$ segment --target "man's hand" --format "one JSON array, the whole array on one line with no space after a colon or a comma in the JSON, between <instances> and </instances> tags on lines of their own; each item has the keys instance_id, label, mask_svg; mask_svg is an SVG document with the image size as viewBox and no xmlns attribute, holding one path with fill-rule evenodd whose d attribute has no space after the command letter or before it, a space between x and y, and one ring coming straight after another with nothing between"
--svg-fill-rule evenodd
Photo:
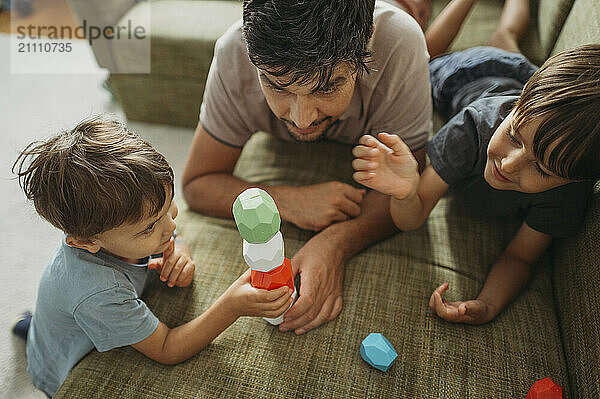
<instances>
[{"instance_id":1,"label":"man's hand","mask_svg":"<svg viewBox=\"0 0 600 399\"><path fill-rule=\"evenodd\" d=\"M353 154L356 158L352 161L352 166L356 171L353 176L356 181L368 187L400 200L405 199L416 194L419 182L418 164L409 148L398 136L385 133L379 133L379 140L369 135L362 136L359 141L359 145L353 149Z\"/></svg>"},{"instance_id":2,"label":"man's hand","mask_svg":"<svg viewBox=\"0 0 600 399\"><path fill-rule=\"evenodd\" d=\"M223 295L224 299L232 311L237 317L246 316L274 318L278 317L286 311L292 303L293 299L292 297L293 291L287 286L283 286L273 290L268 290L253 288L250 282L251 274L250 268L229 287Z\"/></svg>"},{"instance_id":3,"label":"man's hand","mask_svg":"<svg viewBox=\"0 0 600 399\"><path fill-rule=\"evenodd\" d=\"M479 299L466 301L446 302L442 297L449 285L447 282L437 288L430 297L429 307L436 312L438 316L449 322L473 324L484 324L494 319L497 313L494 306Z\"/></svg>"},{"instance_id":4,"label":"man's hand","mask_svg":"<svg viewBox=\"0 0 600 399\"><path fill-rule=\"evenodd\" d=\"M273 195L280 210L282 218L303 229L314 231L319 231L334 223L344 221L359 216L361 211L360 205L366 192L364 189L358 189L344 183L334 181L318 184L298 187L274 186L267 190Z\"/></svg>"},{"instance_id":5,"label":"man's hand","mask_svg":"<svg viewBox=\"0 0 600 399\"><path fill-rule=\"evenodd\" d=\"M148 268L160 272L160 277L161 281L166 282L169 287L185 287L191 284L194 276L195 269L195 265L192 259L188 246L182 241L176 244L174 238L172 237L168 246L163 253L163 258L153 259L149 261Z\"/></svg>"},{"instance_id":6,"label":"man's hand","mask_svg":"<svg viewBox=\"0 0 600 399\"><path fill-rule=\"evenodd\" d=\"M324 323L335 319L342 309L342 290L344 274L344 262L321 240L313 240L306 243L296 254L291 261L294 274L300 274L301 282L299 299L285 315L284 322L279 327L281 332L294 330L296 334L302 334Z\"/></svg>"}]
</instances>

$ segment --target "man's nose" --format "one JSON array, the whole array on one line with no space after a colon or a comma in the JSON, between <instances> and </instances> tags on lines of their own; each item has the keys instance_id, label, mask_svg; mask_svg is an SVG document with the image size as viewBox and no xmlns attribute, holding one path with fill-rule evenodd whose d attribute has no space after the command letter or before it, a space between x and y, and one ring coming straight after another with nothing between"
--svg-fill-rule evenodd
<instances>
[{"instance_id":1,"label":"man's nose","mask_svg":"<svg viewBox=\"0 0 600 399\"><path fill-rule=\"evenodd\" d=\"M317 120L318 113L315 105L311 99L307 96L296 96L295 100L291 106L290 111L290 118L293 123L300 129L307 129L313 122Z\"/></svg>"}]
</instances>

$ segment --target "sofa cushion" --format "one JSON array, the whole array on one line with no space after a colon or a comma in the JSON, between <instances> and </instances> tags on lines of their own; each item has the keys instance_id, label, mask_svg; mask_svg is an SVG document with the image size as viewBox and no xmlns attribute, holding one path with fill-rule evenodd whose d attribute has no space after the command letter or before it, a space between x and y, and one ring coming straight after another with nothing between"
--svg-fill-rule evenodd
<instances>
[{"instance_id":1,"label":"sofa cushion","mask_svg":"<svg viewBox=\"0 0 600 399\"><path fill-rule=\"evenodd\" d=\"M413 232L398 234L363 251L350 260L346 267L343 310L337 319L302 336L283 333L259 318L241 318L204 350L181 364L169 367L156 363L129 347L104 353L92 352L78 364L57 394L56 398L160 397L221 398L249 397L256 398L360 398L369 397L404 398L457 398L524 397L533 382L549 376L564 387L568 385L566 368L555 314L547 262L543 261L526 291L493 322L482 326L456 325L441 320L427 307L431 291L445 280L451 283L448 300L476 297L488 270L518 226L516 222L491 222L473 219L448 198L444 198L423 227ZM194 284L186 288L167 288L156 277L143 297L158 317L172 327L188 321L203 312L246 268L242 256L242 241L233 221L206 217L187 210L182 206L177 229L190 245L197 268ZM335 180L351 182L351 147L335 143L297 144L280 141L264 134L256 134L245 147L235 171L235 175L257 183L278 184L304 184ZM372 368L360 358L360 342L371 332L381 332L393 344L399 355L395 363L386 374ZM282 229L288 258L292 256L312 234L283 222Z\"/></svg>"},{"instance_id":2,"label":"sofa cushion","mask_svg":"<svg viewBox=\"0 0 600 399\"><path fill-rule=\"evenodd\" d=\"M566 49L585 44L600 43L600 6L597 0L576 0L564 24L553 49L551 54L555 54Z\"/></svg>"},{"instance_id":3,"label":"sofa cushion","mask_svg":"<svg viewBox=\"0 0 600 399\"><path fill-rule=\"evenodd\" d=\"M553 48L557 38L575 0L539 0L539 4L537 14L537 27L540 41L541 49L544 53L543 59L547 58Z\"/></svg>"},{"instance_id":4,"label":"sofa cushion","mask_svg":"<svg viewBox=\"0 0 600 399\"><path fill-rule=\"evenodd\" d=\"M125 112L128 119L157 123L169 123L175 125L190 127L194 127L198 124L200 106L204 89L204 82L199 80L188 80L165 76L157 76L153 74L111 74L109 78L110 87ZM140 94L145 94L144 100L140 101Z\"/></svg>"},{"instance_id":5,"label":"sofa cushion","mask_svg":"<svg viewBox=\"0 0 600 399\"><path fill-rule=\"evenodd\" d=\"M600 351L600 302L598 295L598 283L600 279L600 233L598 229L600 225L600 184L597 184L585 224L580 234L569 239L557 240L552 250L553 281L558 314L569 373L572 398L600 398L600 375L598 365L598 355Z\"/></svg>"},{"instance_id":6,"label":"sofa cushion","mask_svg":"<svg viewBox=\"0 0 600 399\"><path fill-rule=\"evenodd\" d=\"M151 73L155 76L165 75L175 78L180 78L193 81L204 82L213 55L214 43L233 23L242 17L242 6L239 2L229 1L216 1L162 0L163 1L142 2L138 3L122 17L120 24L126 24L128 20L144 20L149 13L151 22L150 38L151 42ZM126 65L140 61L131 55L136 53L135 41L119 41L113 49L113 57L122 70L127 70Z\"/></svg>"}]
</instances>

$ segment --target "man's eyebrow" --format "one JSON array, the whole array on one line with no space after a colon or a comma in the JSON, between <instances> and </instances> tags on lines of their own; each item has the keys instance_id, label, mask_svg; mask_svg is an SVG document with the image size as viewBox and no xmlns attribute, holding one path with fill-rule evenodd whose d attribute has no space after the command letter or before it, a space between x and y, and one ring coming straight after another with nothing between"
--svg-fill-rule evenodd
<instances>
[{"instance_id":1,"label":"man's eyebrow","mask_svg":"<svg viewBox=\"0 0 600 399\"><path fill-rule=\"evenodd\" d=\"M316 89L312 91L313 93L319 91L323 89L328 89L336 87L345 83L347 79L345 76L339 76L331 80L317 90Z\"/></svg>"},{"instance_id":2,"label":"man's eyebrow","mask_svg":"<svg viewBox=\"0 0 600 399\"><path fill-rule=\"evenodd\" d=\"M343 76L338 76L327 83L318 89L314 89L310 92L313 93L317 92L325 88L332 88L342 84L346 82L347 78ZM262 71L259 75L262 80L266 83L280 90L286 90L287 86L283 86L274 82L268 78Z\"/></svg>"}]
</instances>

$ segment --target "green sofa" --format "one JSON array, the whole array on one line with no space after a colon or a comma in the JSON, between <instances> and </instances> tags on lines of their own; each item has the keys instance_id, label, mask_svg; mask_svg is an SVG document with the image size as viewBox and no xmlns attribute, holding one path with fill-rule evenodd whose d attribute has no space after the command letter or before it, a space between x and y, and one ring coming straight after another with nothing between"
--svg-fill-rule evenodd
<instances>
[{"instance_id":1,"label":"green sofa","mask_svg":"<svg viewBox=\"0 0 600 399\"><path fill-rule=\"evenodd\" d=\"M481 326L457 325L440 320L428 307L429 295L441 282L450 281L448 300L476 297L488 271L518 227L519 221L492 221L475 219L457 207L450 197L443 197L424 226L416 231L398 234L361 252L347 263L344 287L344 308L337 319L302 336L282 332L258 318L241 318L199 354L176 366L161 366L128 346L104 353L92 352L75 367L55 398L395 398L524 398L533 382L548 376L565 388L568 399L600 398L600 301L595 288L600 278L600 185L596 186L584 229L575 237L555 241L541 261L527 289L493 322ZM155 314L171 327L189 321L204 311L246 269L241 252L241 239L232 220L212 218L188 211L183 203L177 228L190 244L197 267L195 282L188 288L167 288L155 277L143 297ZM245 146L234 173L252 182L268 184L305 184L337 180L351 183L351 147L333 143L303 145L285 143L260 132ZM526 55L538 63L552 53L584 43L600 42L600 7L597 0L541 0L533 5L531 28L523 44ZM497 22L503 2L480 0L454 46L456 50L485 42ZM358 354L361 341L371 332L382 332L395 347L399 358L385 374L367 365ZM285 222L282 228L288 258L292 256L312 234ZM156 76L139 76L146 81L165 79L165 96L183 107L189 100L180 98L181 85L169 86L164 76ZM434 2L434 15L442 8L444 2ZM181 14L182 19L196 16Z\"/></svg>"}]
</instances>

